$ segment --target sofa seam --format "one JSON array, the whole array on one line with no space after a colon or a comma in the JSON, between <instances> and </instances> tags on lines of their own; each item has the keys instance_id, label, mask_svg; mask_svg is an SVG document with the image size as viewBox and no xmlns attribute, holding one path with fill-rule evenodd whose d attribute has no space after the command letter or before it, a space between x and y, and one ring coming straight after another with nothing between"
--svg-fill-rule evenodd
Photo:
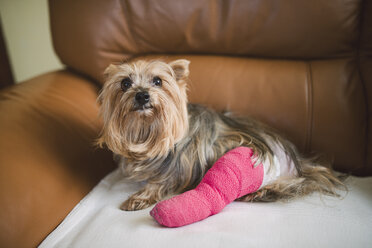
<instances>
[{"instance_id":1,"label":"sofa seam","mask_svg":"<svg viewBox=\"0 0 372 248\"><path fill-rule=\"evenodd\" d=\"M363 163L362 167L358 168L358 170L367 170L368 166L368 144L369 146L368 138L370 133L369 126L370 121L369 114L369 102L368 98L367 87L363 78L363 76L361 66L361 40L362 40L365 15L364 5L365 7L367 0L362 0L360 6L360 13L359 26L358 24L359 29L359 33L357 39L356 52L355 57L356 61L357 71L360 81L360 83L363 89L363 95L365 102L365 133L363 157Z\"/></svg>"},{"instance_id":2,"label":"sofa seam","mask_svg":"<svg viewBox=\"0 0 372 248\"><path fill-rule=\"evenodd\" d=\"M311 61L307 61L307 79L306 83L307 101L307 132L305 146L305 150L307 153L311 151L312 142L313 126L313 116L314 118L313 111L313 77L312 72Z\"/></svg>"}]
</instances>

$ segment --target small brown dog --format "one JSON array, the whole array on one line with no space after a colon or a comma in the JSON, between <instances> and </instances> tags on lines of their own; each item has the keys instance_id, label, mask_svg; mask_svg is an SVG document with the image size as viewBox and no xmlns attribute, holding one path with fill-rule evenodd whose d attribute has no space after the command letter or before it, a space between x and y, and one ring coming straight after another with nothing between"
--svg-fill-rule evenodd
<instances>
[{"instance_id":1,"label":"small brown dog","mask_svg":"<svg viewBox=\"0 0 372 248\"><path fill-rule=\"evenodd\" d=\"M257 164L265 161L269 166L266 172L275 171L275 165L283 166L283 163L292 164L294 173L278 177L267 185L255 193L244 196L239 200L248 201L272 201L291 198L308 194L315 191L331 195L337 195L335 189L344 186L341 180L332 174L331 170L316 163L315 159L304 159L290 142L282 138L270 129L251 119L234 117L229 114L218 113L200 105L188 104L186 91L189 72L189 60L178 60L168 63L157 61L144 61L140 60L130 63L126 63L119 65L110 65L105 72L107 80L99 97L104 125L98 144L104 144L116 154L120 156L120 165L126 177L134 181L147 181L146 186L123 203L122 210L138 210L148 207L169 195L180 193L195 187L218 158L228 151L239 146L246 146L252 148L257 158ZM277 163L278 147L287 159L279 161L282 165Z\"/></svg>"}]
</instances>

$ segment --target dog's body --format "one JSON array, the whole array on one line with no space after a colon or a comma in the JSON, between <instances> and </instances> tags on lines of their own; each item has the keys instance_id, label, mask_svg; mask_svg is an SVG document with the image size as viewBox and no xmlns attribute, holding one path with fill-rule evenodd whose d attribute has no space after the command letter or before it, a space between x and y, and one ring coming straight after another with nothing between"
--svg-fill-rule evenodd
<instances>
[{"instance_id":1,"label":"dog's body","mask_svg":"<svg viewBox=\"0 0 372 248\"><path fill-rule=\"evenodd\" d=\"M159 201L169 195L180 193L193 188L200 182L206 172L218 158L228 151L239 146L246 146L252 148L257 159L256 164L266 162L269 166L274 167L275 150L272 144L277 144L283 151L288 158L288 163L292 163L295 171L291 175L277 178L255 193L244 196L239 200L248 201L271 201L305 195L315 191L336 195L335 188L342 186L342 182L332 174L330 170L322 166L316 166L314 160L302 158L291 143L277 135L274 131L255 121L247 118L234 117L229 114L223 114L202 106L187 103L186 86L189 71L188 66L189 62L185 60L178 60L168 64L158 61L140 61L116 66L112 65L106 70L107 80L99 98L102 104L102 113L104 121L104 128L98 144L105 143L112 151L121 157L120 164L125 176L134 181L147 181L146 186L141 190L130 197L121 207L125 210L136 210L145 208Z\"/></svg>"}]
</instances>

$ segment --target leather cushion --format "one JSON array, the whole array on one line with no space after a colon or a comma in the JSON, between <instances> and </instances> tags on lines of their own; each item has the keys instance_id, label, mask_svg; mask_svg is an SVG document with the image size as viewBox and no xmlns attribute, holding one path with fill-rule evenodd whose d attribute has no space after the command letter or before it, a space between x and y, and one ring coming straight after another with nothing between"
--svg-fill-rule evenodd
<instances>
[{"instance_id":1,"label":"leather cushion","mask_svg":"<svg viewBox=\"0 0 372 248\"><path fill-rule=\"evenodd\" d=\"M51 23L54 45L56 51L63 63L101 82L103 69L111 62L130 58L134 55L157 53L219 54L245 56L300 59L331 58L354 55L354 46L358 39L359 12L361 5L359 0L342 1L338 0L316 0L312 1L302 0L279 1L275 0L234 1L200 0L181 1L165 0L158 1L142 0L110 0L106 1L96 0L57 0L50 1Z\"/></svg>"},{"instance_id":2,"label":"leather cushion","mask_svg":"<svg viewBox=\"0 0 372 248\"><path fill-rule=\"evenodd\" d=\"M2 247L35 247L52 230L61 222L68 213L93 187L104 175L114 168L111 153L95 148L92 143L97 136L101 126L98 116L98 107L96 103L97 88L88 81L66 71L57 71L38 77L0 92L0 129L0 205L2 209L0 213L0 243Z\"/></svg>"}]
</instances>

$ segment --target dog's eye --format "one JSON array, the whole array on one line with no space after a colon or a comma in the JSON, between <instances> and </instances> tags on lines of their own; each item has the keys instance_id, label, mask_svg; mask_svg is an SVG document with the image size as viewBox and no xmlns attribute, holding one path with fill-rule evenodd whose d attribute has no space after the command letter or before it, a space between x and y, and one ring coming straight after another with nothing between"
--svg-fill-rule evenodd
<instances>
[{"instance_id":1,"label":"dog's eye","mask_svg":"<svg viewBox=\"0 0 372 248\"><path fill-rule=\"evenodd\" d=\"M131 79L127 77L125 78L121 81L121 88L124 92L125 91L131 87L132 83Z\"/></svg>"},{"instance_id":2,"label":"dog's eye","mask_svg":"<svg viewBox=\"0 0 372 248\"><path fill-rule=\"evenodd\" d=\"M153 84L156 86L161 86L162 85L162 81L160 77L157 76L153 78Z\"/></svg>"}]
</instances>

